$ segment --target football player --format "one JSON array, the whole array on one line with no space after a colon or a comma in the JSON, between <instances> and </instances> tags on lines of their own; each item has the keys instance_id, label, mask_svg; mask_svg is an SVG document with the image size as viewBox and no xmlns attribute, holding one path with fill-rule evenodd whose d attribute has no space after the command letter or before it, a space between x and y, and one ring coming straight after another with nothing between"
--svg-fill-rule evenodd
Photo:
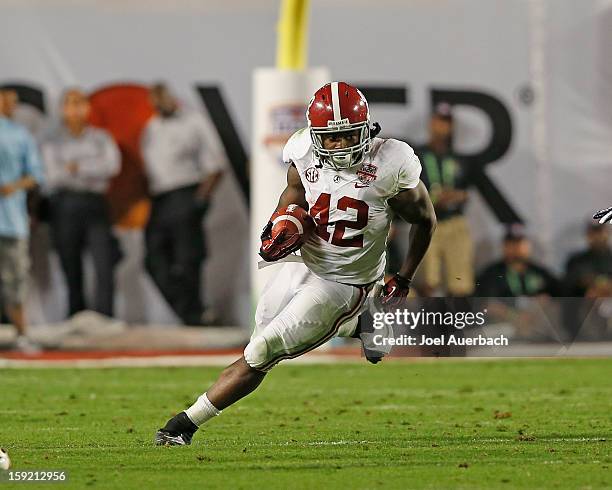
<instances>
[{"instance_id":1,"label":"football player","mask_svg":"<svg viewBox=\"0 0 612 490\"><path fill-rule=\"evenodd\" d=\"M257 388L271 368L282 360L297 357L321 345L335 336L359 336L357 317L364 310L366 298L384 275L386 240L392 218L397 215L411 224L409 251L398 273L379 289L384 303L393 303L407 296L413 276L427 249L436 225L434 209L426 189L420 179L421 165L412 148L402 141L375 137L381 126L371 127L368 103L360 91L345 82L332 82L320 88L312 98L307 110L308 127L298 131L287 142L282 155L288 166L286 187L280 197L277 209L296 204L309 211L316 223L316 231L301 247L302 263L288 262L283 264L278 273L264 288L256 312L256 327L242 357L224 370L216 382L187 409L172 418L155 434L156 445L189 445L193 435L200 426ZM263 231L260 255L267 261L279 261L293 251L294 247L284 246L281 236L273 239L269 222Z\"/></svg>"},{"instance_id":2,"label":"football player","mask_svg":"<svg viewBox=\"0 0 612 490\"><path fill-rule=\"evenodd\" d=\"M612 223L612 207L610 207L599 211L593 215L593 219L598 220L599 220L599 224L610 223Z\"/></svg>"}]
</instances>

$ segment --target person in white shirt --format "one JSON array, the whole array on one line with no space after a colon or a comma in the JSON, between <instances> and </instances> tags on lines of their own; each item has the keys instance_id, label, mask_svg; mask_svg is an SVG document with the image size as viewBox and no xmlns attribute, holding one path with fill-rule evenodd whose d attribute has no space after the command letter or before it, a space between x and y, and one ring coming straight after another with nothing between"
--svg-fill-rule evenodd
<instances>
[{"instance_id":1,"label":"person in white shirt","mask_svg":"<svg viewBox=\"0 0 612 490\"><path fill-rule=\"evenodd\" d=\"M185 325L201 325L210 321L201 300L202 286L200 269L206 255L204 231L202 223L212 195L223 175L221 155L210 140L206 124L201 114L180 107L177 100L165 85L160 83L152 86L150 91L151 101L156 111L155 116L149 121L142 134L141 147L152 205L150 218L145 231L146 252L145 267L165 299Z\"/></svg>"},{"instance_id":2,"label":"person in white shirt","mask_svg":"<svg viewBox=\"0 0 612 490\"><path fill-rule=\"evenodd\" d=\"M62 99L62 125L47 135L41 145L48 189L50 196L51 232L67 282L69 301L68 314L72 315L86 308L83 287L83 270L82 257L86 248L91 254L96 275L96 288L94 304L89 308L108 316L113 316L114 284L113 269L120 255L117 242L112 232L110 216L105 195L111 178L120 172L120 151L112 138L106 131L89 125L90 103L86 95L79 89L68 89Z\"/></svg>"}]
</instances>

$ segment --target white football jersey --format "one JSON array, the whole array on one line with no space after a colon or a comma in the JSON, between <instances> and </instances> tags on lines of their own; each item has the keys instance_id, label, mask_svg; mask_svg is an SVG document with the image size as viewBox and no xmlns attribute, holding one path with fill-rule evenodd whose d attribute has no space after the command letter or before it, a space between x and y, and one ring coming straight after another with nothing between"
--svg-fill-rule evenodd
<instances>
[{"instance_id":1,"label":"white football jersey","mask_svg":"<svg viewBox=\"0 0 612 490\"><path fill-rule=\"evenodd\" d=\"M310 212L319 225L316 232L301 248L301 255L308 268L317 275L326 279L349 284L362 285L376 281L384 275L386 256L386 242L392 217L392 211L387 201L402 190L416 187L420 181L421 165L412 148L406 143L393 139L373 138L370 152L362 163L349 169L338 170L320 165L313 153L309 129L305 128L296 132L284 147L283 160L296 166L304 188Z\"/></svg>"}]
</instances>

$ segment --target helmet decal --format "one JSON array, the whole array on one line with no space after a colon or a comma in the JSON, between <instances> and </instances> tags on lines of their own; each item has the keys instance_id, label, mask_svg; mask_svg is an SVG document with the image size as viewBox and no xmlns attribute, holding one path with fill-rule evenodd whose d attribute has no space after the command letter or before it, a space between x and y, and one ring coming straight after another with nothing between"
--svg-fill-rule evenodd
<instances>
[{"instance_id":1,"label":"helmet decal","mask_svg":"<svg viewBox=\"0 0 612 490\"><path fill-rule=\"evenodd\" d=\"M334 117L334 121L338 121L342 120L341 115L340 107L340 103L338 89L338 82L331 82L331 93L333 113Z\"/></svg>"}]
</instances>

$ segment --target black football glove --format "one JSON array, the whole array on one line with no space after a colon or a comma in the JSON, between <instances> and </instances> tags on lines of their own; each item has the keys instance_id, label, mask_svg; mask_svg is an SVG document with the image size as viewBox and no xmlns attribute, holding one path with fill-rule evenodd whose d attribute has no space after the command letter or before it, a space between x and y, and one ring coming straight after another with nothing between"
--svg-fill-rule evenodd
<instances>
[{"instance_id":1,"label":"black football glove","mask_svg":"<svg viewBox=\"0 0 612 490\"><path fill-rule=\"evenodd\" d=\"M411 283L412 281L396 273L391 279L387 281L382 290L382 304L396 305L406 298L409 292Z\"/></svg>"},{"instance_id":2,"label":"black football glove","mask_svg":"<svg viewBox=\"0 0 612 490\"><path fill-rule=\"evenodd\" d=\"M599 211L593 215L593 219L598 220L599 220L599 224L612 223L612 207L610 207Z\"/></svg>"}]
</instances>

